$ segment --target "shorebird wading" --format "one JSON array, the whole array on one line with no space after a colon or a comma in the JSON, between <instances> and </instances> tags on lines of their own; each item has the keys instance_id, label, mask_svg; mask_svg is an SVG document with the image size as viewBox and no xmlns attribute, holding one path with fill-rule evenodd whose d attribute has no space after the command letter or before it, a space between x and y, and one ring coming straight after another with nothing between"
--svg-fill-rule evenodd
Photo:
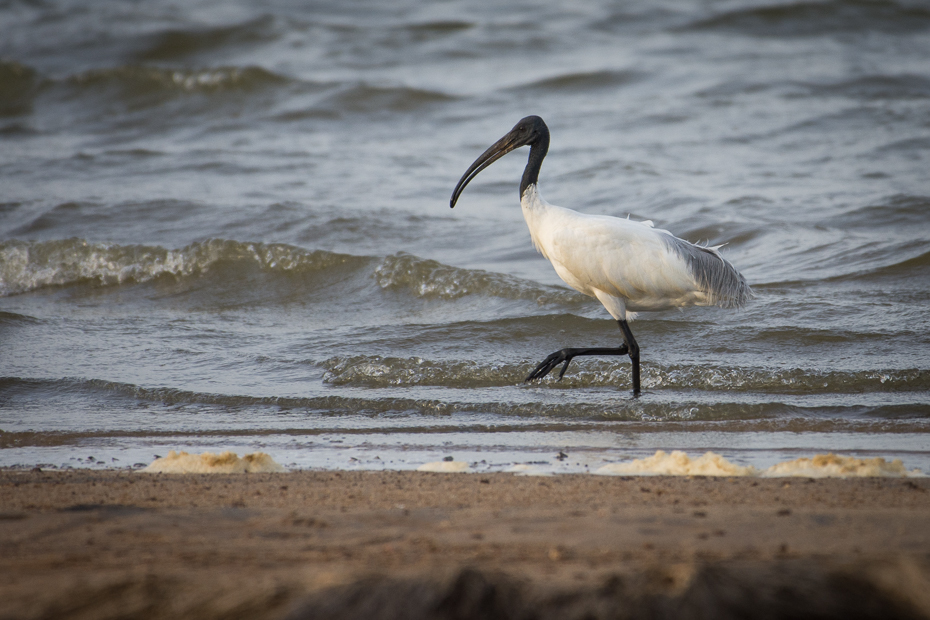
<instances>
[{"instance_id":1,"label":"shorebird wading","mask_svg":"<svg viewBox=\"0 0 930 620\"><path fill-rule=\"evenodd\" d=\"M666 230L656 229L650 221L640 222L608 216L584 214L549 204L541 198L537 186L540 167L548 150L550 135L546 123L539 116L528 116L517 123L511 131L485 151L468 169L458 183L451 197L450 206L454 207L465 186L483 169L516 148L530 146L529 158L520 183L521 207L535 247L550 261L559 277L572 288L586 295L597 298L618 323L624 343L617 348L566 348L551 354L530 373L526 381L542 378L561 363L560 380L574 357L628 355L632 363L633 394L640 394L639 347L628 325L637 312L663 310L694 305L739 308L753 296L744 277L718 253L718 247L703 247L678 238Z\"/></svg>"}]
</instances>

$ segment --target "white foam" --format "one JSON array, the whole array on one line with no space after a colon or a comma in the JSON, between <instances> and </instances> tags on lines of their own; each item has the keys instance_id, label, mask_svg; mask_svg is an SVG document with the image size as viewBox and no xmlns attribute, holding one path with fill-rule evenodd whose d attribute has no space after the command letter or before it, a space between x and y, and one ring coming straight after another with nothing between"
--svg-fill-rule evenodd
<instances>
[{"instance_id":1,"label":"white foam","mask_svg":"<svg viewBox=\"0 0 930 620\"><path fill-rule=\"evenodd\" d=\"M450 461L439 461L426 463L418 467L417 471L427 472L450 473L455 473L466 472L470 470L468 463L464 462Z\"/></svg>"},{"instance_id":2,"label":"white foam","mask_svg":"<svg viewBox=\"0 0 930 620\"><path fill-rule=\"evenodd\" d=\"M507 473L512 473L518 476L552 476L553 474L549 472L542 471L537 468L527 464L517 464L503 471Z\"/></svg>"},{"instance_id":3,"label":"white foam","mask_svg":"<svg viewBox=\"0 0 930 620\"><path fill-rule=\"evenodd\" d=\"M789 477L923 477L921 470L906 470L901 460L887 461L883 458L862 459L832 454L822 454L779 463L761 471L752 466L740 466L732 463L719 454L708 452L694 460L682 451L665 452L659 449L653 456L624 463L611 463L600 468L593 473L604 475L663 475Z\"/></svg>"},{"instance_id":4,"label":"white foam","mask_svg":"<svg viewBox=\"0 0 930 620\"><path fill-rule=\"evenodd\" d=\"M212 453L192 454L183 451L179 452L171 450L168 455L157 459L141 471L152 473L253 473L284 472L284 468L273 460L268 454L260 452L248 454L240 458L233 452L228 451L217 454Z\"/></svg>"}]
</instances>

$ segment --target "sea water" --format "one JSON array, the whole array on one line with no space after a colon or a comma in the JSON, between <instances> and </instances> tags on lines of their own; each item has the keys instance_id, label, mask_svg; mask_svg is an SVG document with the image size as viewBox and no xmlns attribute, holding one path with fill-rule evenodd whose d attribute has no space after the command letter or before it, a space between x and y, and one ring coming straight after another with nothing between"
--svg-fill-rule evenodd
<instances>
[{"instance_id":1,"label":"sea water","mask_svg":"<svg viewBox=\"0 0 930 620\"><path fill-rule=\"evenodd\" d=\"M288 468L409 469L450 457L476 471L501 471L521 465L544 471L587 471L661 451L714 452L742 467L758 467L831 452L858 458L884 457L930 473L930 10L912 1L654 0L510 3L474 2L92 2L12 0L0 9L0 467L135 467L175 451L265 453ZM547 201L587 213L647 219L687 240L717 245L754 287L756 299L741 311L701 308L646 314L631 325L642 350L643 395L632 398L628 359L576 359L561 383L551 376L527 386L522 379L549 353L566 346L616 346L620 332L599 303L567 288L533 247L517 201L526 148L507 156L469 185L454 211L447 206L456 181L476 157L528 113L545 117L553 136L539 184Z\"/></svg>"}]
</instances>

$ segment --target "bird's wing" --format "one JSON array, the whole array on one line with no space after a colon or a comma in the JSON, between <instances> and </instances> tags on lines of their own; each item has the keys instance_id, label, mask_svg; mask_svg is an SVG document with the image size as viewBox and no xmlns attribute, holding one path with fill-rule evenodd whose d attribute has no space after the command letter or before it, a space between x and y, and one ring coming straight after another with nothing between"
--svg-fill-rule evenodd
<instances>
[{"instance_id":1,"label":"bird's wing","mask_svg":"<svg viewBox=\"0 0 930 620\"><path fill-rule=\"evenodd\" d=\"M559 273L569 285L592 296L595 290L628 300L666 299L677 298L694 289L693 279L683 262L666 244L662 233L643 223L605 216L591 216L569 211L558 222L554 222L545 242L546 253Z\"/></svg>"},{"instance_id":2,"label":"bird's wing","mask_svg":"<svg viewBox=\"0 0 930 620\"><path fill-rule=\"evenodd\" d=\"M614 217L582 214L563 209L557 218L553 218L544 242L546 254L559 274L569 285L586 294L595 295L594 290L627 300L631 309L646 310L668 308L696 304L730 307L742 305L752 293L742 276L712 248L697 246L675 237L666 230L652 228L652 222L638 222Z\"/></svg>"}]
</instances>

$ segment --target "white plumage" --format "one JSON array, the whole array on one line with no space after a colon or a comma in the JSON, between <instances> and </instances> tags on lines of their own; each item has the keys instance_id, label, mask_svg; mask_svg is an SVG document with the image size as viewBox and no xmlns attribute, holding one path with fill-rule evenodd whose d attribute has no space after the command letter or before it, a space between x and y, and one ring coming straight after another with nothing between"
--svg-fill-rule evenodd
<instances>
[{"instance_id":1,"label":"white plumage","mask_svg":"<svg viewBox=\"0 0 930 620\"><path fill-rule=\"evenodd\" d=\"M583 355L629 355L633 364L633 387L636 394L640 393L639 348L627 324L637 312L663 310L694 305L707 306L740 307L753 295L742 275L712 247L698 246L678 238L665 230L654 228L651 221L639 222L608 216L585 214L549 204L540 197L537 185L539 169L548 149L549 131L541 118L532 116L523 119L506 135L477 159L459 181L450 202L453 207L465 186L482 170L507 153L527 144L531 150L520 188L522 210L535 247L549 260L562 280L581 293L597 298L618 323L625 342L618 348L563 349L550 355L528 376L527 381L545 376L560 363L564 363L559 376L563 376L572 358Z\"/></svg>"}]
</instances>

